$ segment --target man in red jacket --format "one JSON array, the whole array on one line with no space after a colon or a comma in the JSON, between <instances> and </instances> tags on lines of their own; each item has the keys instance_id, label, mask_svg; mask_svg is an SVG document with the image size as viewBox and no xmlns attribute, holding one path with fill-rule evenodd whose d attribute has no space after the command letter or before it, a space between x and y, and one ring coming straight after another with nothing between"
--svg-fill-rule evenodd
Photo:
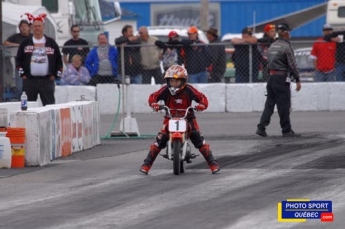
<instances>
[{"instance_id":1,"label":"man in red jacket","mask_svg":"<svg viewBox=\"0 0 345 229\"><path fill-rule=\"evenodd\" d=\"M187 84L188 73L184 67L177 65L172 65L166 72L165 77L167 84L157 91L150 95L149 100L149 105L156 111L158 111L160 105L156 102L163 100L166 106L167 106L171 109L172 117L178 112L176 109L185 109L191 106L193 100L199 104L195 107L197 111L202 111L208 108L208 100L206 96L189 84ZM187 117L187 121L190 125L192 129L191 130L190 139L196 148L198 148L200 152L204 157L210 168L213 174L220 171L219 165L214 158L211 150L209 144L206 144L203 134L200 131L194 112L190 111ZM165 117L162 128L156 137L156 141L150 147L149 153L144 161L144 163L141 167L140 172L147 174L152 166L161 149L165 148L169 138L168 126L169 118Z\"/></svg>"}]
</instances>

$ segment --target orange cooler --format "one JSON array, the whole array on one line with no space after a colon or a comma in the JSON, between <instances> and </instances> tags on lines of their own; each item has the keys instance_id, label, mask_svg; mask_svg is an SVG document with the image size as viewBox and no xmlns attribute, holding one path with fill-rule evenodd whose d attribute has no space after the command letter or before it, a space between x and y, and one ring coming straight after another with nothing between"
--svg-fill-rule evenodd
<instances>
[{"instance_id":1,"label":"orange cooler","mask_svg":"<svg viewBox=\"0 0 345 229\"><path fill-rule=\"evenodd\" d=\"M7 133L6 137L10 139L12 155L12 161L11 168L23 168L25 165L25 145L26 141L25 132L25 128L14 128L8 127L7 129Z\"/></svg>"}]
</instances>

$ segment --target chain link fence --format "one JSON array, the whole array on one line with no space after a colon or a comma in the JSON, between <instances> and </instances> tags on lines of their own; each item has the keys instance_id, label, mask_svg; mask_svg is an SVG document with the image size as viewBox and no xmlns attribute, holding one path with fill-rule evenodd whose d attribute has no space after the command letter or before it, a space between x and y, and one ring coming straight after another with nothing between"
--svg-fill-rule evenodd
<instances>
[{"instance_id":1,"label":"chain link fence","mask_svg":"<svg viewBox=\"0 0 345 229\"><path fill-rule=\"evenodd\" d=\"M95 85L99 83L118 83L129 75L131 84L165 84L164 73L169 66L176 64L185 66L189 74L189 83L237 83L266 82L268 77L266 72L267 64L266 53L267 49L265 44L243 45L234 45L228 42L215 44L202 44L186 46L178 45L163 48L156 45L128 45L103 47L73 46L60 47L63 54L64 70L62 80L56 80L57 85ZM305 82L345 81L345 61L341 61L345 55L337 44L328 42L317 42L313 43L293 42L292 44L295 53L297 65L301 76L301 80ZM22 90L22 81L15 68L15 58L17 51L17 47L11 47L1 46L1 59L0 63L1 69L0 87L1 101L18 101Z\"/></svg>"},{"instance_id":2,"label":"chain link fence","mask_svg":"<svg viewBox=\"0 0 345 229\"><path fill-rule=\"evenodd\" d=\"M3 46L1 46L1 59L0 64L1 68L0 85L0 90L1 96L0 101L5 102L18 101L22 92L18 89L22 87L22 80L19 76L18 72L15 69L15 57L17 52L17 48L13 47L11 48Z\"/></svg>"}]
</instances>

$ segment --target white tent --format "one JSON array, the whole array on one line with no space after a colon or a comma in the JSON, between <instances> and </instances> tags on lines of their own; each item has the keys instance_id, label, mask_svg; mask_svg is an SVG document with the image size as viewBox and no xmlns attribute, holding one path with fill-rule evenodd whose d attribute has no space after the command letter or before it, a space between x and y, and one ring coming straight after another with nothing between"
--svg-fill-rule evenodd
<instances>
[{"instance_id":1,"label":"white tent","mask_svg":"<svg viewBox=\"0 0 345 229\"><path fill-rule=\"evenodd\" d=\"M2 18L3 22L2 35L2 40L4 41L10 36L14 34L19 32L18 26L20 21L25 18L25 16L22 18L21 16L28 12L36 16L42 13L46 13L47 17L45 23L45 30L44 32L46 35L55 39L57 38L57 29L54 19L46 9L45 7L41 6L30 6L26 5L24 6L6 2L2 2Z\"/></svg>"}]
</instances>

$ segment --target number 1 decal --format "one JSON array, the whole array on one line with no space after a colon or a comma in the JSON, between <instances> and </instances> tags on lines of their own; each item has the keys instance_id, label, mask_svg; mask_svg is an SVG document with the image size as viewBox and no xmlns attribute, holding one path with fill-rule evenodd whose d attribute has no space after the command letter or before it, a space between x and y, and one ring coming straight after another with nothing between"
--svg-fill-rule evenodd
<instances>
[{"instance_id":1,"label":"number 1 decal","mask_svg":"<svg viewBox=\"0 0 345 229\"><path fill-rule=\"evenodd\" d=\"M177 121L175 122L176 126L176 130L179 130L179 121Z\"/></svg>"}]
</instances>

